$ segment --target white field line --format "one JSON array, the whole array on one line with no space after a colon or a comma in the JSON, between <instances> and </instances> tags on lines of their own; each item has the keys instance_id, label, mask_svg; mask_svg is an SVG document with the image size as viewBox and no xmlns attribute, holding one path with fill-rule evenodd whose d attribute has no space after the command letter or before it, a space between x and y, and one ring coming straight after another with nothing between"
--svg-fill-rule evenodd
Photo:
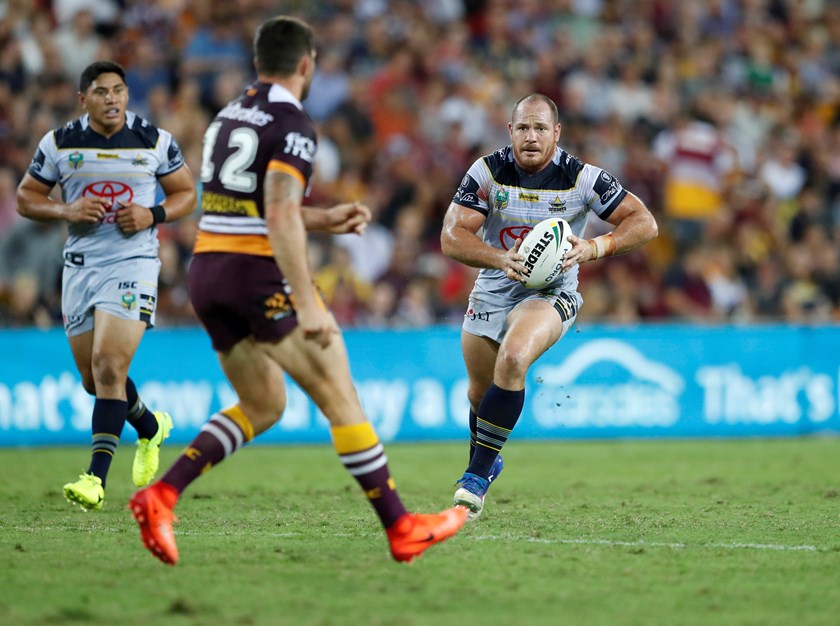
<instances>
[{"instance_id":1,"label":"white field line","mask_svg":"<svg viewBox=\"0 0 840 626\"><path fill-rule=\"evenodd\" d=\"M510 535L496 536L489 535L485 536L475 536L471 539L482 541L518 541L545 544L603 545L607 546L682 549L709 549L732 550L745 549L779 551L805 551L810 552L827 551L828 548L811 545L798 545L747 543L701 543L691 544L679 542L649 542L644 540L628 541L587 538L549 539Z\"/></svg>"},{"instance_id":2,"label":"white field line","mask_svg":"<svg viewBox=\"0 0 840 626\"><path fill-rule=\"evenodd\" d=\"M539 538L513 534L497 535L468 535L459 535L460 540L500 542L522 542L549 545L586 545L616 547L661 548L680 550L696 550L700 549L717 550L797 551L802 552L826 552L832 549L824 546L753 543L693 543L671 542L654 542L642 540L629 541L589 538ZM34 533L47 532L87 532L91 533L108 532L124 532L120 529L110 528L85 528L17 526L8 528L13 531ZM176 531L174 535L187 536L223 537L246 533L194 531ZM294 532L262 532L258 535L265 537L292 538L308 536L310 533ZM332 536L338 538L375 536L373 533L333 533Z\"/></svg>"}]
</instances>

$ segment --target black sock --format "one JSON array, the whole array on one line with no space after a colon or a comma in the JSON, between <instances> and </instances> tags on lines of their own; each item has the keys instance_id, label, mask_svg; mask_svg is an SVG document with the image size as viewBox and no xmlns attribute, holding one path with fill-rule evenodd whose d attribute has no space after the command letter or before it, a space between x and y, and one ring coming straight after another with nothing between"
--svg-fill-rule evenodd
<instances>
[{"instance_id":1,"label":"black sock","mask_svg":"<svg viewBox=\"0 0 840 626\"><path fill-rule=\"evenodd\" d=\"M483 478L487 478L496 457L503 447L520 416L524 403L525 394L524 389L513 391L504 389L492 384L485 394L478 409L476 420L475 445L472 457L466 472L475 474Z\"/></svg>"},{"instance_id":2,"label":"black sock","mask_svg":"<svg viewBox=\"0 0 840 626\"><path fill-rule=\"evenodd\" d=\"M469 461L471 462L473 457L476 444L476 427L477 417L475 412L470 407L469 416L470 439L469 444Z\"/></svg>"},{"instance_id":3,"label":"black sock","mask_svg":"<svg viewBox=\"0 0 840 626\"><path fill-rule=\"evenodd\" d=\"M126 391L128 411L127 416L127 421L136 429L139 439L151 439L157 432L158 428L158 424L153 414L145 405L140 398L135 385L131 378L127 378L126 383Z\"/></svg>"},{"instance_id":4,"label":"black sock","mask_svg":"<svg viewBox=\"0 0 840 626\"><path fill-rule=\"evenodd\" d=\"M118 445L123 426L126 419L127 407L127 402L122 400L96 398L92 418L92 452L90 465L88 471L101 479L103 486L105 485L108 471L113 457Z\"/></svg>"}]
</instances>

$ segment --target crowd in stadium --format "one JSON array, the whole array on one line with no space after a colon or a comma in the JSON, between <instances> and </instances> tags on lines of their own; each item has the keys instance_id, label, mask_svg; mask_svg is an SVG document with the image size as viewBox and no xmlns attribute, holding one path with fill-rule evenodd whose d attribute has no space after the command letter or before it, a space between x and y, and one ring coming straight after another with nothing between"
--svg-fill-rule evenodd
<instances>
[{"instance_id":1,"label":"crowd in stadium","mask_svg":"<svg viewBox=\"0 0 840 626\"><path fill-rule=\"evenodd\" d=\"M580 276L584 305L578 321L617 323L672 321L711 323L840 321L840 5L826 0L374 0L297 1L255 0L0 0L0 327L60 326L60 281L65 224L39 223L17 216L15 192L42 135L80 114L76 92L80 71L94 60L114 60L126 67L131 109L173 134L197 176L204 131L215 113L253 76L250 36L262 18L281 12L300 15L319 32L317 72L305 108L319 129L319 151L309 202L316 206L361 199L375 214L364 236L312 236L310 253L317 281L341 325L367 328L460 325L475 273L440 254L440 223L464 172L475 159L509 143L507 124L515 100L536 91L555 99L560 111L563 150L609 171L648 205L660 224L660 238L633 254L583 265ZM159 327L196 324L185 286L196 222L195 218L160 227L161 272L158 317ZM603 223L589 223L593 234L606 231Z\"/></svg>"}]
</instances>

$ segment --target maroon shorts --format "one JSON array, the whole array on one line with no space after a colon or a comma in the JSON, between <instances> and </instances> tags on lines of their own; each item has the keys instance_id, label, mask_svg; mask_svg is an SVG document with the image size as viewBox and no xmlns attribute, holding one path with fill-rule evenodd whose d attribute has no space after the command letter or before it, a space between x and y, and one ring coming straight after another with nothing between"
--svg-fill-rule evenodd
<instances>
[{"instance_id":1,"label":"maroon shorts","mask_svg":"<svg viewBox=\"0 0 840 626\"><path fill-rule=\"evenodd\" d=\"M226 253L201 253L194 255L189 268L189 285L191 302L200 320L210 336L214 350L225 353L243 339L252 335L257 341L275 342L288 334L297 326L296 312L289 295L289 288L273 257Z\"/></svg>"}]
</instances>

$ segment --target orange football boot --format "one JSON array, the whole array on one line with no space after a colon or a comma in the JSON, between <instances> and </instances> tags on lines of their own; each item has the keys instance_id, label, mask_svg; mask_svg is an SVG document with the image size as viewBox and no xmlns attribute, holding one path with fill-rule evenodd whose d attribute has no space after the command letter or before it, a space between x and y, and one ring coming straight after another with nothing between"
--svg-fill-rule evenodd
<instances>
[{"instance_id":1,"label":"orange football boot","mask_svg":"<svg viewBox=\"0 0 840 626\"><path fill-rule=\"evenodd\" d=\"M173 566L178 562L179 556L174 536L172 525L177 519L174 514L173 510L178 498L178 494L173 487L159 481L152 485L135 493L130 500L129 505L133 516L140 528L142 541L147 549L162 562Z\"/></svg>"},{"instance_id":2,"label":"orange football boot","mask_svg":"<svg viewBox=\"0 0 840 626\"><path fill-rule=\"evenodd\" d=\"M463 525L467 518L467 508L460 506L456 506L437 514L420 514L408 513L400 517L394 525L386 531L390 544L391 554L396 561L409 562L434 544L439 543L454 535Z\"/></svg>"}]
</instances>

